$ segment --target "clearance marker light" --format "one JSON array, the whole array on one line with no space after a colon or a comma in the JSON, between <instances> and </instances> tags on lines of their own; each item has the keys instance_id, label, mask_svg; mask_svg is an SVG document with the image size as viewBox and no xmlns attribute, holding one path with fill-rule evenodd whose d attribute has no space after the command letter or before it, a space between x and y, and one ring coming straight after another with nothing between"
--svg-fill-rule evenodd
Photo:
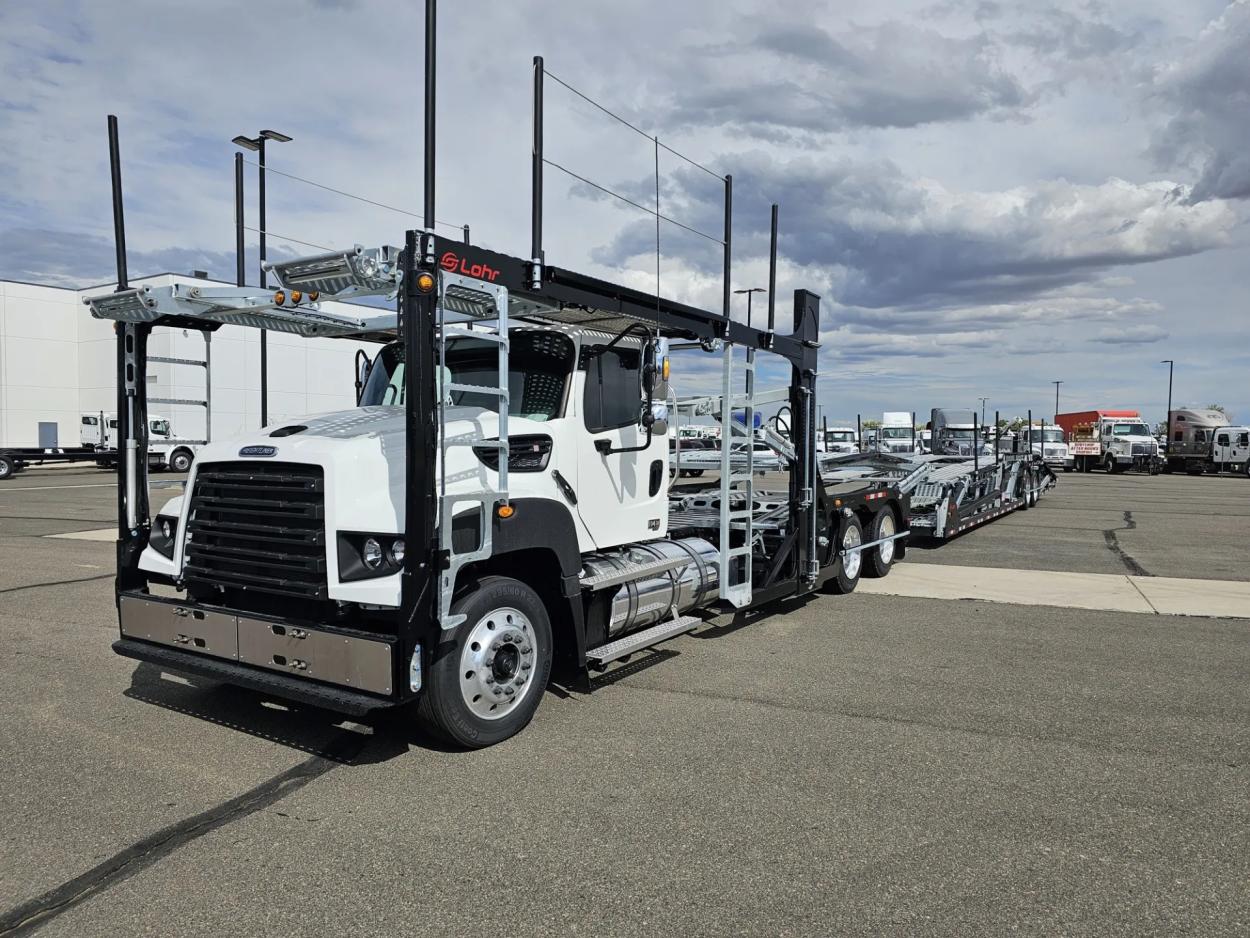
<instances>
[{"instance_id":1,"label":"clearance marker light","mask_svg":"<svg viewBox=\"0 0 1250 938\"><path fill-rule=\"evenodd\" d=\"M416 285L419 291L427 294L433 291L435 284L435 279L429 272L422 272L417 276Z\"/></svg>"},{"instance_id":2,"label":"clearance marker light","mask_svg":"<svg viewBox=\"0 0 1250 938\"><path fill-rule=\"evenodd\" d=\"M515 514L515 510L513 506L506 504L502 504L497 509L497 514L500 519L509 519Z\"/></svg>"},{"instance_id":3,"label":"clearance marker light","mask_svg":"<svg viewBox=\"0 0 1250 938\"><path fill-rule=\"evenodd\" d=\"M283 291L276 291L273 296L273 301L275 305L282 306L286 301L286 293Z\"/></svg>"}]
</instances>

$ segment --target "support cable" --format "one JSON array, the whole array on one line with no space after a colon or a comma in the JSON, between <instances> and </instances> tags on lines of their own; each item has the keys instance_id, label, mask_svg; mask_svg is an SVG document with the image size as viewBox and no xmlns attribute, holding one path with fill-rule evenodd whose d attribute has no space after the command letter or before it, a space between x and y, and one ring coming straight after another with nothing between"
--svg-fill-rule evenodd
<instances>
[{"instance_id":1,"label":"support cable","mask_svg":"<svg viewBox=\"0 0 1250 938\"><path fill-rule=\"evenodd\" d=\"M323 184L286 172L266 166L264 171L268 174L275 174L342 196L407 216L420 219L422 215L389 204L383 203ZM459 224L436 220L434 224L453 229L462 230L464 226ZM257 162L244 158L244 162L259 166Z\"/></svg>"},{"instance_id":2,"label":"support cable","mask_svg":"<svg viewBox=\"0 0 1250 938\"><path fill-rule=\"evenodd\" d=\"M724 244L721 239L684 224L670 217L662 215L654 210L582 176L551 160L544 158L543 163L563 172L571 177L604 193L620 200L650 215L654 215L659 219L706 239L716 244Z\"/></svg>"}]
</instances>

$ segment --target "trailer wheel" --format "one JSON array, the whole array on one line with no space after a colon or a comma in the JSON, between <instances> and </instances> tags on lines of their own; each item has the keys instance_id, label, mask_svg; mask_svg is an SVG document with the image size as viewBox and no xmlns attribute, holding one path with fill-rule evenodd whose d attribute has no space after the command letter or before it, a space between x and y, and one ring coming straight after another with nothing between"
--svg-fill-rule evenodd
<instances>
[{"instance_id":1,"label":"trailer wheel","mask_svg":"<svg viewBox=\"0 0 1250 938\"><path fill-rule=\"evenodd\" d=\"M452 640L439 645L416 711L421 727L461 747L480 748L498 743L520 732L530 721L542 699L551 668L552 639L549 615L534 589L515 579L488 575L452 604L452 614L464 614L467 620L458 627Z\"/></svg>"},{"instance_id":2,"label":"trailer wheel","mask_svg":"<svg viewBox=\"0 0 1250 938\"><path fill-rule=\"evenodd\" d=\"M896 541L890 540L868 551L863 571L865 575L878 578L888 575L896 556ZM867 537L867 541L871 542L891 537L897 533L897 527L893 510L887 507L878 511L869 526Z\"/></svg>"},{"instance_id":3,"label":"trailer wheel","mask_svg":"<svg viewBox=\"0 0 1250 938\"><path fill-rule=\"evenodd\" d=\"M853 592L858 584L863 569L864 551L858 551L848 554L843 554L835 560L837 573L825 583L826 589L836 594L847 594ZM856 516L852 516L845 521L837 541L838 552L859 546L864 542L862 525Z\"/></svg>"},{"instance_id":4,"label":"trailer wheel","mask_svg":"<svg viewBox=\"0 0 1250 938\"><path fill-rule=\"evenodd\" d=\"M0 479L7 479L16 473L17 469L17 464L15 460L8 456L0 455Z\"/></svg>"},{"instance_id":5,"label":"trailer wheel","mask_svg":"<svg viewBox=\"0 0 1250 938\"><path fill-rule=\"evenodd\" d=\"M192 455L188 450L180 449L174 452L170 459L170 469L175 472L184 473L190 469L193 459Z\"/></svg>"}]
</instances>

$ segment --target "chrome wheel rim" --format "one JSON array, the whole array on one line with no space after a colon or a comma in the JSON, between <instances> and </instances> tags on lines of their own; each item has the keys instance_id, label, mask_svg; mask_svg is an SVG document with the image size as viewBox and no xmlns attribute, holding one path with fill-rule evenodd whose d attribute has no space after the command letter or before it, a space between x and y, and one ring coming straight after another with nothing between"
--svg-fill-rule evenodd
<instances>
[{"instance_id":1,"label":"chrome wheel rim","mask_svg":"<svg viewBox=\"0 0 1250 938\"><path fill-rule=\"evenodd\" d=\"M889 540L879 545L879 558L883 564L888 565L892 563L895 551L895 541ZM888 513L882 519L879 528L881 538L893 537L896 532L895 523L892 513Z\"/></svg>"},{"instance_id":2,"label":"chrome wheel rim","mask_svg":"<svg viewBox=\"0 0 1250 938\"><path fill-rule=\"evenodd\" d=\"M483 720L498 720L515 711L520 703L528 697L534 684L534 669L538 659L536 643L531 623L523 613L512 607L502 607L490 611L479 619L467 636L461 653L459 680L462 697L470 712Z\"/></svg>"},{"instance_id":3,"label":"chrome wheel rim","mask_svg":"<svg viewBox=\"0 0 1250 938\"><path fill-rule=\"evenodd\" d=\"M862 561L861 551L855 551L851 553L843 553L843 573L849 580L859 577ZM843 536L842 547L844 551L859 547L862 543L862 537L860 531L856 526L849 527Z\"/></svg>"}]
</instances>

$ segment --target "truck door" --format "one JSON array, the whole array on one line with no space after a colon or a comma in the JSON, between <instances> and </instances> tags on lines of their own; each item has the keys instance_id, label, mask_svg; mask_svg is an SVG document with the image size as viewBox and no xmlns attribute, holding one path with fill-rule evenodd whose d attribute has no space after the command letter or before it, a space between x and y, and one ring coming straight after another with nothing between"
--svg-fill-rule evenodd
<instances>
[{"instance_id":1,"label":"truck door","mask_svg":"<svg viewBox=\"0 0 1250 938\"><path fill-rule=\"evenodd\" d=\"M1213 460L1217 465L1222 466L1232 461L1232 439L1230 434L1226 431L1221 431L1216 434L1213 446Z\"/></svg>"},{"instance_id":2,"label":"truck door","mask_svg":"<svg viewBox=\"0 0 1250 938\"><path fill-rule=\"evenodd\" d=\"M639 427L643 401L641 387L641 351L636 347L583 346L580 366L584 372L585 382L579 408L586 436L578 454L577 509L592 539L599 548L654 538L666 533L668 472L666 437L654 433L647 449L637 449L647 442L647 432Z\"/></svg>"},{"instance_id":3,"label":"truck door","mask_svg":"<svg viewBox=\"0 0 1250 938\"><path fill-rule=\"evenodd\" d=\"M1243 431L1237 434L1233 452L1234 461L1243 465L1250 461L1250 431Z\"/></svg>"}]
</instances>

